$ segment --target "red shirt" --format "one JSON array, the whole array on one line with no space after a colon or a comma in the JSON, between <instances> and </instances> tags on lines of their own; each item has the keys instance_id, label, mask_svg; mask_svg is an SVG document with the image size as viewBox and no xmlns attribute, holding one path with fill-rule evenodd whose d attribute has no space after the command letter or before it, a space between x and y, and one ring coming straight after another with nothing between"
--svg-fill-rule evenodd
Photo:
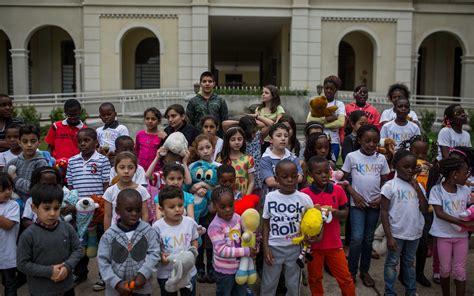
<instances>
[{"instance_id":1,"label":"red shirt","mask_svg":"<svg viewBox=\"0 0 474 296\"><path fill-rule=\"evenodd\" d=\"M64 158L68 159L75 155L79 154L80 151L78 147L77 140L77 135L78 131L82 128L88 127L82 123L76 126L72 126L68 125L66 120L58 121L52 124L45 139L45 142L53 147L52 150L52 156L57 159Z\"/></svg>"},{"instance_id":2,"label":"red shirt","mask_svg":"<svg viewBox=\"0 0 474 296\"><path fill-rule=\"evenodd\" d=\"M355 111L358 110L364 111L368 119L368 124L372 124L377 126L380 130L380 116L381 116L377 109L368 103L363 107L361 107L357 106L355 102L351 102L353 103L350 103L345 106L346 114L347 118L349 118L350 114Z\"/></svg>"},{"instance_id":3,"label":"red shirt","mask_svg":"<svg viewBox=\"0 0 474 296\"><path fill-rule=\"evenodd\" d=\"M335 209L338 209L347 205L348 200L344 190L340 186L329 183L324 193L312 185L301 190L301 192L308 194L315 205L318 204L322 206L331 206ZM332 222L324 225L324 230L321 242L312 244L311 249L335 249L342 248L342 242L340 238L340 221L336 218L334 216Z\"/></svg>"}]
</instances>

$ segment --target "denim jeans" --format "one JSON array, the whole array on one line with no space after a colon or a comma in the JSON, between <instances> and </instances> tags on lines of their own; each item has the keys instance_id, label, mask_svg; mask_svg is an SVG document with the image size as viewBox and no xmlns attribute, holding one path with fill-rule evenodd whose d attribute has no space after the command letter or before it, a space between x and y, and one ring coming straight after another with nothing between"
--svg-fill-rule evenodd
<instances>
[{"instance_id":1,"label":"denim jeans","mask_svg":"<svg viewBox=\"0 0 474 296\"><path fill-rule=\"evenodd\" d=\"M235 281L235 274L224 274L217 272L215 272L216 280L216 296L245 296L246 294L246 285L238 285Z\"/></svg>"},{"instance_id":2,"label":"denim jeans","mask_svg":"<svg viewBox=\"0 0 474 296\"><path fill-rule=\"evenodd\" d=\"M332 143L331 145L331 149L335 159L336 162L339 156L340 149L340 145L336 143Z\"/></svg>"},{"instance_id":3,"label":"denim jeans","mask_svg":"<svg viewBox=\"0 0 474 296\"><path fill-rule=\"evenodd\" d=\"M195 296L196 294L196 275L191 278L191 283L193 287L192 291L186 288L181 288L179 291L181 296ZM158 279L158 283L160 287L160 295L163 296L176 296L178 295L177 291L172 293L165 290L165 286L166 282L169 279Z\"/></svg>"},{"instance_id":4,"label":"denim jeans","mask_svg":"<svg viewBox=\"0 0 474 296\"><path fill-rule=\"evenodd\" d=\"M368 208L361 209L351 206L350 209L351 239L349 249L349 259L348 257L349 271L353 274L357 274L358 268L362 272L369 272L372 250L372 243L374 239L374 234L379 217L379 209ZM360 262L360 269L359 266L359 260Z\"/></svg>"},{"instance_id":5,"label":"denim jeans","mask_svg":"<svg viewBox=\"0 0 474 296\"><path fill-rule=\"evenodd\" d=\"M397 277L397 272L396 268L399 262L399 258L401 261L401 266L403 269L403 280L406 285L406 295L415 295L416 291L416 271L414 265L419 239L413 240L405 240L394 238L397 244L397 249L394 251L388 250L386 257L384 268L385 291L385 295L396 295L395 288L395 284Z\"/></svg>"},{"instance_id":6,"label":"denim jeans","mask_svg":"<svg viewBox=\"0 0 474 296\"><path fill-rule=\"evenodd\" d=\"M0 275L2 279L2 284L4 287L4 294L1 295L10 296L16 296L17 294L17 289L16 284L17 286L16 277L16 268L11 268L9 269L0 269Z\"/></svg>"}]
</instances>

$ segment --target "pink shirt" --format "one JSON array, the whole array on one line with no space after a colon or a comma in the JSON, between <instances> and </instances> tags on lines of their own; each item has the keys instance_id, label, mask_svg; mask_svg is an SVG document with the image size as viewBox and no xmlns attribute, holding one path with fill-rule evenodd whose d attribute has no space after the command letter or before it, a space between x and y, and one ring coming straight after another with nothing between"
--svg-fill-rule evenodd
<instances>
[{"instance_id":1,"label":"pink shirt","mask_svg":"<svg viewBox=\"0 0 474 296\"><path fill-rule=\"evenodd\" d=\"M156 153L160 144L162 140L158 135L154 134L149 134L144 130L140 130L136 135L136 142L135 146L136 154L138 158L138 164L142 166L146 172L147 170L155 158L156 157ZM157 164L154 171L159 171L162 167L158 164Z\"/></svg>"},{"instance_id":2,"label":"pink shirt","mask_svg":"<svg viewBox=\"0 0 474 296\"><path fill-rule=\"evenodd\" d=\"M357 106L355 102L351 102L353 103L350 103L345 106L347 118L349 118L350 114L355 111L358 110L364 111L368 119L368 124L372 124L377 126L380 130L380 114L377 109L368 103L363 107L361 107Z\"/></svg>"}]
</instances>

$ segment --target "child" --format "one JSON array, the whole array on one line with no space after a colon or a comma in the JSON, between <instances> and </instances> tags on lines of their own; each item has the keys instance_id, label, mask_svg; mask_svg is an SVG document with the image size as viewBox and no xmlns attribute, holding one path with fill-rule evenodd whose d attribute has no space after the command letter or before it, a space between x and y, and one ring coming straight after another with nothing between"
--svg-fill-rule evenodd
<instances>
[{"instance_id":1,"label":"child","mask_svg":"<svg viewBox=\"0 0 474 296\"><path fill-rule=\"evenodd\" d=\"M273 124L279 121L279 119L284 115L285 111L281 104L281 100L279 95L279 91L277 87L273 85L265 85L262 90L262 102L255 110L255 117L265 118L271 120ZM268 136L261 148L261 153L263 154L270 144L270 139Z\"/></svg>"},{"instance_id":2,"label":"child","mask_svg":"<svg viewBox=\"0 0 474 296\"><path fill-rule=\"evenodd\" d=\"M376 284L369 273L372 249L372 243L374 239L374 233L379 217L380 189L385 181L390 170L387 161L383 155L376 153L376 149L380 140L380 136L378 128L373 125L365 125L360 127L357 133L357 140L361 147L360 149L348 154L342 168L346 180L350 177L352 180L352 184L347 186L347 190L351 198L350 216L351 230L351 238L349 250L349 268L355 284L356 275L359 269L359 260L360 262L360 276L365 286L372 287Z\"/></svg>"},{"instance_id":3,"label":"child","mask_svg":"<svg viewBox=\"0 0 474 296\"><path fill-rule=\"evenodd\" d=\"M186 115L189 120L189 123L199 130L202 128L199 124L202 118L207 115L211 115L215 117L219 123L228 119L228 110L226 101L213 92L213 90L215 83L214 75L210 71L205 71L200 76L200 81L201 91L188 102L186 109Z\"/></svg>"},{"instance_id":4,"label":"child","mask_svg":"<svg viewBox=\"0 0 474 296\"><path fill-rule=\"evenodd\" d=\"M217 175L218 181L220 186L226 187L232 190L234 198L234 200L238 200L242 198L242 194L241 192L236 190L236 172L234 167L228 164L223 164L217 168Z\"/></svg>"},{"instance_id":5,"label":"child","mask_svg":"<svg viewBox=\"0 0 474 296\"><path fill-rule=\"evenodd\" d=\"M216 118L210 115L208 115L201 118L200 125L202 128L202 134L203 134L207 135L210 139L214 149L213 161L215 161L218 155L221 151L223 147L223 139L217 136L217 134L219 131L219 123Z\"/></svg>"},{"instance_id":6,"label":"child","mask_svg":"<svg viewBox=\"0 0 474 296\"><path fill-rule=\"evenodd\" d=\"M109 185L110 165L109 159L95 150L98 143L96 130L90 128L82 128L77 134L77 138L78 146L81 152L77 155L73 156L69 161L66 176L68 183L69 190L76 189L78 192L79 198L89 197L93 195L103 195Z\"/></svg>"},{"instance_id":7,"label":"child","mask_svg":"<svg viewBox=\"0 0 474 296\"><path fill-rule=\"evenodd\" d=\"M117 197L120 191L129 188L137 190L140 194L142 198L142 204L143 208L141 214L142 221L148 221L147 199L151 197L150 196L145 187L135 183L132 179L137 167L137 158L132 152L120 152L115 158L115 162L114 166L119 178L118 182L106 190L103 196L105 201L104 214L104 230L106 230L112 225L116 224L120 217L116 211Z\"/></svg>"},{"instance_id":8,"label":"child","mask_svg":"<svg viewBox=\"0 0 474 296\"><path fill-rule=\"evenodd\" d=\"M287 115L283 115L278 121L279 123L283 123L284 124L288 127L289 131L289 136L288 147L287 145L288 150L296 155L299 155L300 153L301 146L299 141L297 138L297 136L296 123L292 116Z\"/></svg>"},{"instance_id":9,"label":"child","mask_svg":"<svg viewBox=\"0 0 474 296\"><path fill-rule=\"evenodd\" d=\"M324 132L324 125L316 122L315 121L311 121L307 123L306 124L304 130L304 140L300 150L299 158L300 160L304 160L304 152L305 152L309 136L312 134L317 132L322 133Z\"/></svg>"},{"instance_id":10,"label":"child","mask_svg":"<svg viewBox=\"0 0 474 296\"><path fill-rule=\"evenodd\" d=\"M183 216L184 208L184 198L182 189L176 186L165 186L160 192L159 204L164 218L159 220L153 224L153 228L158 234L159 240L161 247L161 260L158 265L158 271L157 275L161 293L164 296L170 296L177 295L177 293L170 293L165 290L165 284L170 275L173 266L172 262L168 262L168 256L174 254L187 250L191 247L198 248L198 234L196 221L189 217ZM192 295L196 295L196 269L194 266L190 272L191 278L192 290L185 288L180 289L181 296Z\"/></svg>"},{"instance_id":11,"label":"child","mask_svg":"<svg viewBox=\"0 0 474 296\"><path fill-rule=\"evenodd\" d=\"M416 272L414 266L419 240L423 235L424 218L422 214L426 212L428 208L427 201L420 186L414 177L416 171L417 159L413 153L404 149L400 149L395 154L393 158L394 167L397 173L395 178L384 184L381 190L381 219L387 242L387 247L388 251L384 267L385 295L396 295L394 287L397 275L396 268L400 259L403 267L403 282L405 285L406 295L416 295Z\"/></svg>"},{"instance_id":12,"label":"child","mask_svg":"<svg viewBox=\"0 0 474 296\"><path fill-rule=\"evenodd\" d=\"M115 146L116 148L115 153L118 154L121 152L127 151L135 154L135 147L133 139L129 136L119 136L115 141ZM141 165L137 165L137 169L134 175L132 181L143 186L147 186L146 174L144 169ZM116 178L117 174L115 170L115 167L111 167L110 174L110 180L110 185L116 184L113 182Z\"/></svg>"},{"instance_id":13,"label":"child","mask_svg":"<svg viewBox=\"0 0 474 296\"><path fill-rule=\"evenodd\" d=\"M367 119L368 124L372 124L380 128L380 114L376 108L367 102L368 96L368 90L366 85L358 85L354 90L353 96L356 101L345 105L345 111L349 120L351 114L356 111L362 111Z\"/></svg>"},{"instance_id":14,"label":"child","mask_svg":"<svg viewBox=\"0 0 474 296\"><path fill-rule=\"evenodd\" d=\"M62 295L74 295L73 280L72 271L83 255L83 251L77 234L73 227L68 223L59 220L60 212L60 208L63 198L63 191L59 185L47 185L37 184L31 189L32 201L32 208L38 217L34 224L26 229L21 235L18 243L17 258L18 269L27 275L28 289L30 294L47 295L53 292Z\"/></svg>"},{"instance_id":15,"label":"child","mask_svg":"<svg viewBox=\"0 0 474 296\"><path fill-rule=\"evenodd\" d=\"M237 186L236 190L240 191L243 195L251 194L253 191L255 183L254 172L255 170L253 157L245 153L246 149L243 130L239 127L231 127L226 132L224 136L224 142L223 149L219 157L219 161L224 164L231 164L236 170Z\"/></svg>"},{"instance_id":16,"label":"child","mask_svg":"<svg viewBox=\"0 0 474 296\"><path fill-rule=\"evenodd\" d=\"M354 151L358 149L359 146L357 142L357 137L356 137L358 129L362 126L368 124L368 118L365 112L361 110L356 110L351 112L348 118L348 123L345 130L345 134L344 141L342 147L342 155L343 162L345 161L347 154Z\"/></svg>"},{"instance_id":17,"label":"child","mask_svg":"<svg viewBox=\"0 0 474 296\"><path fill-rule=\"evenodd\" d=\"M134 189L129 188L123 190L118 194L116 211L120 218L116 224L111 226L104 234L99 244L98 255L98 263L100 272L106 284L106 290L105 295L151 295L152 289L151 278L160 259L159 255L160 251L160 247L156 233L147 222L140 221L142 214L142 203L140 193ZM134 287L130 287L132 282Z\"/></svg>"},{"instance_id":18,"label":"child","mask_svg":"<svg viewBox=\"0 0 474 296\"><path fill-rule=\"evenodd\" d=\"M214 252L213 263L216 279L216 295L229 295L242 296L246 295L246 285L238 285L235 281L235 275L239 267L240 257L252 257L257 253L256 249L245 247L240 247L241 241L241 225L240 216L233 211L234 195L231 189L227 187L217 187L212 194L212 203L217 213L209 226L208 234L212 242Z\"/></svg>"},{"instance_id":19,"label":"child","mask_svg":"<svg viewBox=\"0 0 474 296\"><path fill-rule=\"evenodd\" d=\"M164 182L166 186L176 186L182 189L185 177L185 173L188 169L186 164L183 164L176 162L172 163L169 163L165 165L163 170ZM194 211L194 196L190 193L183 190L184 203L184 207L186 211L185 215L193 219L195 218ZM154 196L155 211L156 215L155 221L158 220L162 217L162 212L160 208L159 198L159 194Z\"/></svg>"},{"instance_id":20,"label":"child","mask_svg":"<svg viewBox=\"0 0 474 296\"><path fill-rule=\"evenodd\" d=\"M158 125L160 124L162 116L160 111L156 107L152 107L145 110L144 115L146 130L141 130L137 132L136 137L135 151L138 159L138 162L146 171L150 165L155 157L157 151L163 140L166 136L165 132L158 129ZM154 169L159 170L161 166L158 166Z\"/></svg>"},{"instance_id":21,"label":"child","mask_svg":"<svg viewBox=\"0 0 474 296\"><path fill-rule=\"evenodd\" d=\"M263 219L263 244L264 260L261 289L261 295L275 295L278 281L283 265L285 276L285 283L287 290L287 295L299 295L299 291L301 269L296 262L300 252L300 246L292 244L291 239L300 235L299 226L305 210L313 207L313 203L307 194L295 190L298 183L299 176L296 164L288 159L283 159L276 166L275 170L276 174L275 179L279 185L279 189L271 192L266 195L262 217Z\"/></svg>"},{"instance_id":22,"label":"child","mask_svg":"<svg viewBox=\"0 0 474 296\"><path fill-rule=\"evenodd\" d=\"M17 264L16 260L17 248L16 244L20 226L20 210L19 206L11 197L13 190L13 182L6 172L0 172L0 241L2 242L0 245L0 274L2 278L2 284L4 287L4 296L11 296L16 295L17 288L16 275L16 270Z\"/></svg>"},{"instance_id":23,"label":"child","mask_svg":"<svg viewBox=\"0 0 474 296\"><path fill-rule=\"evenodd\" d=\"M269 133L271 146L267 148L261 159L260 177L264 183L266 192L274 190L279 188L280 184L277 183L274 174L276 165L282 160L287 159L294 163L296 165L298 174L297 179L297 183L301 183L303 180L303 171L299 163L298 158L287 149L289 134L289 129L285 124L277 123L270 128ZM265 194L261 195L265 197Z\"/></svg>"},{"instance_id":24,"label":"child","mask_svg":"<svg viewBox=\"0 0 474 296\"><path fill-rule=\"evenodd\" d=\"M396 150L400 149L400 143L410 138L415 135L421 135L420 129L418 125L408 120L407 117L410 111L410 104L407 98L402 97L394 103L394 108L396 115L396 119L387 123L383 125L380 134L382 138L390 138L394 140L396 144L395 148Z\"/></svg>"},{"instance_id":25,"label":"child","mask_svg":"<svg viewBox=\"0 0 474 296\"><path fill-rule=\"evenodd\" d=\"M314 121L324 124L324 132L330 136L332 149L336 160L338 159L340 148L340 144L339 129L343 128L345 124L346 113L344 103L336 99L338 90L342 83L339 77L332 75L325 78L323 83L324 93L328 101L327 107L336 106L337 108L334 115L318 118L312 117L310 111L305 122Z\"/></svg>"},{"instance_id":26,"label":"child","mask_svg":"<svg viewBox=\"0 0 474 296\"><path fill-rule=\"evenodd\" d=\"M36 168L49 165L41 153L37 151L40 141L40 128L30 124L25 124L20 129L20 142L19 144L23 152L16 158L7 163L3 170L8 173L13 180L15 185L14 188L15 192L20 196L24 203L29 196L29 192L31 181L31 174ZM9 166L15 166L16 168L15 172L9 170ZM20 205L21 211L23 211L23 207Z\"/></svg>"},{"instance_id":27,"label":"child","mask_svg":"<svg viewBox=\"0 0 474 296\"><path fill-rule=\"evenodd\" d=\"M22 151L22 150L19 144L19 137L20 125L14 122L5 128L5 139L9 146L9 150L0 153L0 169L4 167L7 163L13 159L17 158Z\"/></svg>"},{"instance_id":28,"label":"child","mask_svg":"<svg viewBox=\"0 0 474 296\"><path fill-rule=\"evenodd\" d=\"M182 132L188 142L188 146L191 146L196 136L199 134L197 129L192 125L187 123L186 118L185 110L183 106L179 104L174 104L169 106L166 110L164 115L168 122L168 126L164 130L168 137L172 133L177 131Z\"/></svg>"},{"instance_id":29,"label":"child","mask_svg":"<svg viewBox=\"0 0 474 296\"><path fill-rule=\"evenodd\" d=\"M129 134L127 127L119 123L116 119L117 114L114 105L111 103L107 102L101 104L99 108L99 116L104 124L105 125L97 128L97 135L100 148L104 155L106 155L110 152L114 152L116 149L115 144L115 140L120 136L128 136Z\"/></svg>"},{"instance_id":30,"label":"child","mask_svg":"<svg viewBox=\"0 0 474 296\"><path fill-rule=\"evenodd\" d=\"M324 229L317 242L312 244L311 248L313 260L308 263L309 282L312 293L318 295L324 294L322 282L323 278L323 262L327 263L328 267L338 283L341 290L341 295L355 295L355 287L349 272L340 236L340 223L346 219L348 211L348 200L344 191L341 187L330 182L329 178L330 168L328 160L322 156L314 156L308 160L309 171L312 177L313 181L312 185L303 189L302 192L307 194L315 205L326 206L331 206L333 219L329 224L324 224Z\"/></svg>"},{"instance_id":31,"label":"child","mask_svg":"<svg viewBox=\"0 0 474 296\"><path fill-rule=\"evenodd\" d=\"M439 131L438 138L438 154L437 159L440 160L447 157L449 153L449 149L458 146L462 146L471 147L471 143L470 134L462 129L463 124L467 124L467 116L464 110L461 105L457 104L452 104L445 109L443 123L444 127Z\"/></svg>"},{"instance_id":32,"label":"child","mask_svg":"<svg viewBox=\"0 0 474 296\"><path fill-rule=\"evenodd\" d=\"M405 97L403 98L410 99L410 92L407 86L403 84L397 83L390 86L387 95L387 97L392 104L393 104L393 108L390 108L383 111L380 118L380 126L382 126L386 123L395 119L396 119L395 106L396 101L400 98ZM408 115L411 121L418 125L418 118L416 114L413 110L410 110Z\"/></svg>"},{"instance_id":33,"label":"child","mask_svg":"<svg viewBox=\"0 0 474 296\"><path fill-rule=\"evenodd\" d=\"M13 103L13 99L5 94L0 94L0 152L6 151L11 148L6 139L6 128L13 124L23 124L22 120L16 118L12 118L13 110L14 110Z\"/></svg>"},{"instance_id":34,"label":"child","mask_svg":"<svg viewBox=\"0 0 474 296\"><path fill-rule=\"evenodd\" d=\"M62 158L68 159L80 152L77 143L76 135L81 128L88 127L80 120L82 109L80 103L75 99L68 99L64 104L64 112L66 119L61 121L54 122L51 126L45 139L45 141L48 145L48 150L54 158L58 160Z\"/></svg>"},{"instance_id":35,"label":"child","mask_svg":"<svg viewBox=\"0 0 474 296\"><path fill-rule=\"evenodd\" d=\"M335 164L333 160L333 155L331 151L331 146L329 137L327 134L320 132L315 132L309 136L306 148L304 154L304 160L302 163L302 168L305 175L305 185L311 185L313 182L307 163L312 156L321 156L327 159L330 165L330 176L332 176L332 173L336 168Z\"/></svg>"},{"instance_id":36,"label":"child","mask_svg":"<svg viewBox=\"0 0 474 296\"><path fill-rule=\"evenodd\" d=\"M429 204L432 205L435 213L430 232L432 236L436 237L437 249L439 254L440 272L440 279L443 296L450 296L450 275L453 275L456 288L456 295L464 295L466 284L466 266L469 244L468 234L466 231L460 232L455 229L452 224L470 227L474 226L473 221L467 222L458 218L459 213L465 210L470 202L471 191L468 187L464 186L470 174L470 170L466 162L459 158L449 157L442 160L431 168L428 181L427 192L429 199Z\"/></svg>"}]
</instances>

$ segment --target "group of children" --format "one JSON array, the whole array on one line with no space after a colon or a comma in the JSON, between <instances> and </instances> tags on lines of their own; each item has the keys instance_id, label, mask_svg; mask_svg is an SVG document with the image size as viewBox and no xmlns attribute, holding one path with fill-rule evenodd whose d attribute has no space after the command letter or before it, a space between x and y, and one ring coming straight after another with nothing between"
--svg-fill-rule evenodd
<instances>
[{"instance_id":1,"label":"group of children","mask_svg":"<svg viewBox=\"0 0 474 296\"><path fill-rule=\"evenodd\" d=\"M387 253L384 270L385 295L395 295L396 267L401 262L398 279L405 285L407 295L416 295L416 281L425 286L432 285L424 275L424 264L430 250L433 255L434 281L441 284L443 295L450 295L450 275L455 278L457 296L464 294L466 282L466 261L468 249L468 228L474 225L458 217L471 204L471 189L467 186L473 162L469 134L461 129L467 118L463 108L456 104L448 106L431 165L429 161L429 143L420 134L416 115L410 108L408 89L399 83L391 87L388 95L394 106L381 114L367 102L368 92L366 86L358 86L354 92L355 102L346 106L336 98L341 82L335 75L325 78L323 88L329 105L338 107L334 115L315 119L309 113L302 144L297 138L295 120L284 112L276 86L263 87L262 102L253 114L244 115L238 120L228 120L226 102L213 92L214 77L209 71L200 76L201 90L185 108L180 104L169 105L164 114L169 126L160 131L161 111L152 107L144 111L145 129L138 132L134 141L128 134L128 129L118 122L113 104L104 102L99 109L103 126L93 130L80 120L81 106L76 99L68 99L64 105L65 120L53 123L45 139L49 151L38 150L41 138L38 127L11 119L12 99L0 94L0 147L5 150L0 156L0 239L0 271L6 296L15 295L22 274L26 274L29 292L33 295L74 295L74 285L87 280L89 259L91 238L98 242L97 260L101 276L92 288L96 291L106 290L106 295L151 295L152 276L156 273L161 295L177 295L177 291L168 291L168 281L173 271L174 255L189 251L195 255L195 266L188 271L189 284L178 288L180 295L196 295L196 282L216 283L216 295L250 295L253 291L246 285L237 285L235 278L242 257L257 258L257 271L261 278L260 295L274 295L283 281L287 295L299 295L302 271L297 262L302 246L293 244L292 239L300 235L300 223L308 208L330 208L330 216L317 237L305 237L304 243L310 246L307 264L308 283L313 295L323 295L323 270L325 265L339 284L342 295L354 295L357 275L365 286L374 286L375 282L369 273L373 251L374 232L380 220L386 240ZM255 208L261 213L262 224L255 247L245 247L240 214L247 208ZM90 198L96 209L84 235L78 236L79 221L66 219L67 214L77 218L81 211L65 197L75 191L78 200ZM188 143L188 149L176 154L163 146L168 136L180 131ZM395 140L395 154L381 153L380 144L386 137ZM336 171L339 154L343 158L341 172ZM346 224L344 245L341 239L341 225ZM67 162L67 170L59 164ZM57 161L51 164L51 154ZM347 259L344 246L348 247Z\"/></svg>"}]
</instances>

